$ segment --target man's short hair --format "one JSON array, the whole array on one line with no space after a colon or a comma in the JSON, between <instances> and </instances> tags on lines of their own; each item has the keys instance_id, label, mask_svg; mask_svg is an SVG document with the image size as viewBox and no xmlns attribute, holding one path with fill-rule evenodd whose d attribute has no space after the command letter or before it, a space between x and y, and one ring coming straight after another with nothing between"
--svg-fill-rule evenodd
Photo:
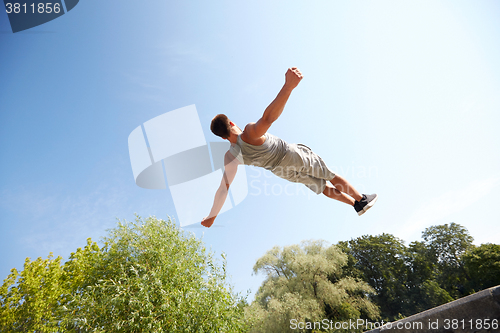
<instances>
[{"instance_id":1,"label":"man's short hair","mask_svg":"<svg viewBox=\"0 0 500 333\"><path fill-rule=\"evenodd\" d=\"M218 114L212 119L211 126L211 131L216 135L225 139L229 138L230 134L230 122L227 116L223 114Z\"/></svg>"}]
</instances>

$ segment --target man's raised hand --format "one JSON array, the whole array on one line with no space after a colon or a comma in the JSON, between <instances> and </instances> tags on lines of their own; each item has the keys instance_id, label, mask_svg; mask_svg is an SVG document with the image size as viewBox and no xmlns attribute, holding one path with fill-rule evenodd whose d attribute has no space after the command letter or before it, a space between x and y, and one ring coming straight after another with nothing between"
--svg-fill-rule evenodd
<instances>
[{"instance_id":1,"label":"man's raised hand","mask_svg":"<svg viewBox=\"0 0 500 333\"><path fill-rule=\"evenodd\" d=\"M299 69L295 67L293 67L288 69L285 75L285 86L287 86L292 89L293 89L299 84L303 77L303 76Z\"/></svg>"}]
</instances>

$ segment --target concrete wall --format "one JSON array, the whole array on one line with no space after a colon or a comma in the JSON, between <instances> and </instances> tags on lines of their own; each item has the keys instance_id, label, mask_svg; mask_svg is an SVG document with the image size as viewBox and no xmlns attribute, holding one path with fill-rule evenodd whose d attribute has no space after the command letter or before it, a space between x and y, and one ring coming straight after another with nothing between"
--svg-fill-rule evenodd
<instances>
[{"instance_id":1,"label":"concrete wall","mask_svg":"<svg viewBox=\"0 0 500 333\"><path fill-rule=\"evenodd\" d=\"M420 313L375 329L368 331L369 333L394 332L444 333L463 332L500 332L500 286L496 286L491 288Z\"/></svg>"}]
</instances>

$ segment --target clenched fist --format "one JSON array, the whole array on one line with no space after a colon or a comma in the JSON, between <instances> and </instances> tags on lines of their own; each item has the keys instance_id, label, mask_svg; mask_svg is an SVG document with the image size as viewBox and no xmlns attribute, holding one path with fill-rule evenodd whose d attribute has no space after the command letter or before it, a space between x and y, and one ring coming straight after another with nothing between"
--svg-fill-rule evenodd
<instances>
[{"instance_id":1,"label":"clenched fist","mask_svg":"<svg viewBox=\"0 0 500 333\"><path fill-rule=\"evenodd\" d=\"M285 75L285 85L292 89L296 87L300 82L302 80L303 76L299 69L295 67L293 67L288 69Z\"/></svg>"},{"instance_id":2,"label":"clenched fist","mask_svg":"<svg viewBox=\"0 0 500 333\"><path fill-rule=\"evenodd\" d=\"M205 217L201 223L204 226L208 228L211 227L214 222L215 218L216 217Z\"/></svg>"}]
</instances>

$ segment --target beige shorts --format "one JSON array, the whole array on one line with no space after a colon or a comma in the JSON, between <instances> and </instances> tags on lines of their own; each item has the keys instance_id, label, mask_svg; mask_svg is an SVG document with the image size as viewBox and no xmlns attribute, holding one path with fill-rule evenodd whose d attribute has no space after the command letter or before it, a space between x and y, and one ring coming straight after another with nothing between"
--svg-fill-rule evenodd
<instances>
[{"instance_id":1,"label":"beige shorts","mask_svg":"<svg viewBox=\"0 0 500 333\"><path fill-rule=\"evenodd\" d=\"M315 153L308 147L302 144L288 144L289 149L283 158L277 166L270 171L281 178L285 179L289 181L303 184L317 194L321 194L324 190L326 186L326 182L334 178L335 174L328 168L320 156Z\"/></svg>"}]
</instances>

